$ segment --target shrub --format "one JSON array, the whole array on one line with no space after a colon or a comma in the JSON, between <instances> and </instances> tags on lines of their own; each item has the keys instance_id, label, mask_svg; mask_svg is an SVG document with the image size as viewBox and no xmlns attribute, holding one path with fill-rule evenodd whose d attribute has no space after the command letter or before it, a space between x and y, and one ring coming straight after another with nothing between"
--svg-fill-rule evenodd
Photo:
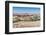
<instances>
[{"instance_id":1,"label":"shrub","mask_svg":"<svg viewBox=\"0 0 46 35\"><path fill-rule=\"evenodd\" d=\"M33 22L34 21L37 21L38 20L38 16L36 15L32 17Z\"/></svg>"},{"instance_id":2,"label":"shrub","mask_svg":"<svg viewBox=\"0 0 46 35\"><path fill-rule=\"evenodd\" d=\"M16 22L20 21L20 19L19 18L15 16L14 18L13 16L13 23Z\"/></svg>"}]
</instances>

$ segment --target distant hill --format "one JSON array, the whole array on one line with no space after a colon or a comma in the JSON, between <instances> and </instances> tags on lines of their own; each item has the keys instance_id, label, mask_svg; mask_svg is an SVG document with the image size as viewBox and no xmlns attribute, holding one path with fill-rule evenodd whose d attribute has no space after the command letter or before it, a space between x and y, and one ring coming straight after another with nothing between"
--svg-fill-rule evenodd
<instances>
[{"instance_id":1,"label":"distant hill","mask_svg":"<svg viewBox=\"0 0 46 35\"><path fill-rule=\"evenodd\" d=\"M20 15L40 15L40 13L33 13L35 14L29 13L16 13L14 14L13 15L13 16Z\"/></svg>"}]
</instances>

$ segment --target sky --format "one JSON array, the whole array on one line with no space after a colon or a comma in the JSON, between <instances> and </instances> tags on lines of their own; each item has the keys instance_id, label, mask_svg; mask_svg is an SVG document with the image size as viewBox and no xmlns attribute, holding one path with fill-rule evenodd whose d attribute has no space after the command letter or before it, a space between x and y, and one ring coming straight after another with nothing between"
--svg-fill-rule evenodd
<instances>
[{"instance_id":1,"label":"sky","mask_svg":"<svg viewBox=\"0 0 46 35\"><path fill-rule=\"evenodd\" d=\"M40 8L32 7L13 7L13 13L40 13Z\"/></svg>"}]
</instances>

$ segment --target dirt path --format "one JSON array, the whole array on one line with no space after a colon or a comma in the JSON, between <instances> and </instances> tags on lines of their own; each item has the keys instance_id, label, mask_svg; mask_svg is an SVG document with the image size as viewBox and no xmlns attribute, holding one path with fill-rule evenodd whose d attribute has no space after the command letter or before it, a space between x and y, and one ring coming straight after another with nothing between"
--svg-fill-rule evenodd
<instances>
[{"instance_id":1,"label":"dirt path","mask_svg":"<svg viewBox=\"0 0 46 35\"><path fill-rule=\"evenodd\" d=\"M40 21L19 21L21 22L17 22L13 24L13 27L16 28L20 28L31 27L39 27L40 25Z\"/></svg>"}]
</instances>

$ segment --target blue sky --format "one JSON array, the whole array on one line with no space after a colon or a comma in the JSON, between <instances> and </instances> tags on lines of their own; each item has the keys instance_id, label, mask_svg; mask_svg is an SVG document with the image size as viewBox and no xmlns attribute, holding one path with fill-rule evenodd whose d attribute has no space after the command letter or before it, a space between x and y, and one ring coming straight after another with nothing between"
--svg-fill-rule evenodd
<instances>
[{"instance_id":1,"label":"blue sky","mask_svg":"<svg viewBox=\"0 0 46 35\"><path fill-rule=\"evenodd\" d=\"M32 7L13 7L13 13L40 13L40 8Z\"/></svg>"}]
</instances>

